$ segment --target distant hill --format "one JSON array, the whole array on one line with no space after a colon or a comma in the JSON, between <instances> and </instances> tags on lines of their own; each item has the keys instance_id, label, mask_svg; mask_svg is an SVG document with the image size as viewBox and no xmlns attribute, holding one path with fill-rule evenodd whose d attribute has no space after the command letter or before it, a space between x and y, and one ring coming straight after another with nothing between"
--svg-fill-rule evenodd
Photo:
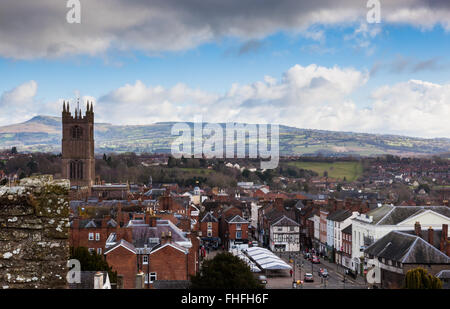
<instances>
[{"instance_id":1,"label":"distant hill","mask_svg":"<svg viewBox=\"0 0 450 309\"><path fill-rule=\"evenodd\" d=\"M353 155L368 156L384 154L407 155L426 155L446 153L450 153L450 139L445 138L433 139L428 139L391 135L381 135L360 133L302 129L286 126L280 126L280 149L281 155L314 155L321 154L325 156L336 156ZM171 135L171 129L175 122L163 122L146 125L116 125L105 123L95 123L95 132L96 152L100 153L117 152L170 152L171 144L175 137ZM0 127L0 149L15 147L20 151L60 152L61 134L61 117L37 116L26 122Z\"/></svg>"}]
</instances>

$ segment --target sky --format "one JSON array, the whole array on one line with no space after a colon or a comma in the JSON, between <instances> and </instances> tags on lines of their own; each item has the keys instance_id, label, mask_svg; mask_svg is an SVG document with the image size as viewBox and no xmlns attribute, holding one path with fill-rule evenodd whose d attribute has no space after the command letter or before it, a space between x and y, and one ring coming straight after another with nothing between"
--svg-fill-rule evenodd
<instances>
[{"instance_id":1,"label":"sky","mask_svg":"<svg viewBox=\"0 0 450 309\"><path fill-rule=\"evenodd\" d=\"M0 4L0 126L26 121L36 115L60 116L63 100L70 101L73 111L78 95L81 102L93 101L96 121L117 124L147 124L163 121L237 122L282 124L302 128L402 135L431 138L450 136L450 1L420 0L326 0L310 1L288 0L208 0L111 0L107 2L99 0L44 0L40 1L4 0ZM80 16L80 23L68 23L68 17ZM379 23L371 19L378 11Z\"/></svg>"}]
</instances>

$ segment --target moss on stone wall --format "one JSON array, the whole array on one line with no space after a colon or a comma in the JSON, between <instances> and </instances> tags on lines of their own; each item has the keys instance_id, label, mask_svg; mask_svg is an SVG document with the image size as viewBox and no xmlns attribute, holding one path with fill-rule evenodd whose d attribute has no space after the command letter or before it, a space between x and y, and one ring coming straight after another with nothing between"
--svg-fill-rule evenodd
<instances>
[{"instance_id":1,"label":"moss on stone wall","mask_svg":"<svg viewBox=\"0 0 450 309\"><path fill-rule=\"evenodd\" d=\"M67 261L69 256L68 240L69 234L69 182L64 180L53 180L52 176L47 175L22 179L18 187L0 187L0 288L66 288Z\"/></svg>"}]
</instances>

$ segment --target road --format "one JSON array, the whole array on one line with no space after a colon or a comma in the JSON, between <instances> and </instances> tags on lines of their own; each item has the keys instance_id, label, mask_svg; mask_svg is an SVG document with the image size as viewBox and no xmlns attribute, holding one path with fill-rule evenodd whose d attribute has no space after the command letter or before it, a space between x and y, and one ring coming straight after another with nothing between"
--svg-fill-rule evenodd
<instances>
[{"instance_id":1,"label":"road","mask_svg":"<svg viewBox=\"0 0 450 309\"><path fill-rule=\"evenodd\" d=\"M292 282L295 274L295 280L302 280L305 273L313 273L314 282L304 282L303 287L296 287L299 289L303 288L308 289L326 288L331 289L366 289L367 287L364 281L360 278L356 280L347 276L345 282L343 282L344 276L344 268L333 263L321 260L319 264L313 264L309 261L305 260L302 255L296 254L295 255L291 254L291 259L295 261L295 273L292 278L287 271L284 276L274 277L269 277L268 280L267 288L277 288L279 289L292 288ZM328 271L328 278L325 280L318 275L319 268L326 268ZM284 253L280 257L291 265L294 265L289 262L289 253Z\"/></svg>"}]
</instances>

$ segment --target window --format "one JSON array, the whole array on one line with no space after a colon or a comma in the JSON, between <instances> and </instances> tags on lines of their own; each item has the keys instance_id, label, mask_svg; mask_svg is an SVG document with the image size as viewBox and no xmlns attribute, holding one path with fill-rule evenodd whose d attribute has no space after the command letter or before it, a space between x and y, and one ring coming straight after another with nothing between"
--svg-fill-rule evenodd
<instances>
[{"instance_id":1,"label":"window","mask_svg":"<svg viewBox=\"0 0 450 309\"><path fill-rule=\"evenodd\" d=\"M89 233L89 237L88 240L94 240L94 233Z\"/></svg>"},{"instance_id":2,"label":"window","mask_svg":"<svg viewBox=\"0 0 450 309\"><path fill-rule=\"evenodd\" d=\"M293 226L291 226L290 229L291 232L295 231L295 227Z\"/></svg>"},{"instance_id":3,"label":"window","mask_svg":"<svg viewBox=\"0 0 450 309\"><path fill-rule=\"evenodd\" d=\"M96 251L95 250L94 248L90 248L88 249L91 254Z\"/></svg>"},{"instance_id":4,"label":"window","mask_svg":"<svg viewBox=\"0 0 450 309\"><path fill-rule=\"evenodd\" d=\"M282 227L278 227L277 230L278 231L282 231Z\"/></svg>"},{"instance_id":5,"label":"window","mask_svg":"<svg viewBox=\"0 0 450 309\"><path fill-rule=\"evenodd\" d=\"M236 230L241 230L241 224L236 224Z\"/></svg>"},{"instance_id":6,"label":"window","mask_svg":"<svg viewBox=\"0 0 450 309\"><path fill-rule=\"evenodd\" d=\"M143 264L148 264L148 257L149 256L145 255L143 257ZM147 277L146 280L148 279Z\"/></svg>"},{"instance_id":7,"label":"window","mask_svg":"<svg viewBox=\"0 0 450 309\"><path fill-rule=\"evenodd\" d=\"M75 126L71 128L71 137L74 139L80 139L82 136L83 131L81 127L77 126Z\"/></svg>"},{"instance_id":8,"label":"window","mask_svg":"<svg viewBox=\"0 0 450 309\"><path fill-rule=\"evenodd\" d=\"M83 162L78 160L73 160L75 161L70 161L69 168L69 173L70 179L83 179Z\"/></svg>"},{"instance_id":9,"label":"window","mask_svg":"<svg viewBox=\"0 0 450 309\"><path fill-rule=\"evenodd\" d=\"M208 230L207 233L207 237L212 237L212 230Z\"/></svg>"},{"instance_id":10,"label":"window","mask_svg":"<svg viewBox=\"0 0 450 309\"><path fill-rule=\"evenodd\" d=\"M102 253L102 248L97 248L97 254L101 255Z\"/></svg>"},{"instance_id":11,"label":"window","mask_svg":"<svg viewBox=\"0 0 450 309\"><path fill-rule=\"evenodd\" d=\"M207 226L208 228L212 228L212 222L207 222Z\"/></svg>"},{"instance_id":12,"label":"window","mask_svg":"<svg viewBox=\"0 0 450 309\"><path fill-rule=\"evenodd\" d=\"M100 241L100 233L96 233L96 241Z\"/></svg>"},{"instance_id":13,"label":"window","mask_svg":"<svg viewBox=\"0 0 450 309\"><path fill-rule=\"evenodd\" d=\"M150 272L150 283L152 283L157 280L157 274L156 272L152 272L151 274Z\"/></svg>"},{"instance_id":14,"label":"window","mask_svg":"<svg viewBox=\"0 0 450 309\"><path fill-rule=\"evenodd\" d=\"M236 234L236 239L241 239L242 237L242 231L237 231Z\"/></svg>"}]
</instances>

